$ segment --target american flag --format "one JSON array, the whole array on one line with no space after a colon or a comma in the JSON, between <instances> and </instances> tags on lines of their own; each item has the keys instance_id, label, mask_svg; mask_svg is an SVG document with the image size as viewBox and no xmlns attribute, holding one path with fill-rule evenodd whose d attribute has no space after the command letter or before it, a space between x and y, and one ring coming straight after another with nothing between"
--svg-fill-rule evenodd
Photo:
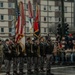
<instances>
[{"instance_id":1,"label":"american flag","mask_svg":"<svg viewBox=\"0 0 75 75\"><path fill-rule=\"evenodd\" d=\"M18 6L17 10L16 14L17 12L17 17L16 26L16 30L15 41L18 42L22 39L24 35L24 31L25 19L24 11L23 4L22 2L19 2L19 6Z\"/></svg>"}]
</instances>

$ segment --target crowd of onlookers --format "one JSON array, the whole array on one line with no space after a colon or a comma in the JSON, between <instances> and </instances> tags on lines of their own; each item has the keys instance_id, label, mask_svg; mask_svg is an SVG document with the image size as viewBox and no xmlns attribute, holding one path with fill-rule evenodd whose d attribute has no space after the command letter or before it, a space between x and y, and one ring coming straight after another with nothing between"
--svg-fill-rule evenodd
<instances>
[{"instance_id":1,"label":"crowd of onlookers","mask_svg":"<svg viewBox=\"0 0 75 75\"><path fill-rule=\"evenodd\" d=\"M61 38L61 41L60 38L61 37L57 36L56 41L54 44L53 58L54 63L67 64L74 64L75 62L75 37L73 36L71 35L73 34L70 34L66 36Z\"/></svg>"}]
</instances>

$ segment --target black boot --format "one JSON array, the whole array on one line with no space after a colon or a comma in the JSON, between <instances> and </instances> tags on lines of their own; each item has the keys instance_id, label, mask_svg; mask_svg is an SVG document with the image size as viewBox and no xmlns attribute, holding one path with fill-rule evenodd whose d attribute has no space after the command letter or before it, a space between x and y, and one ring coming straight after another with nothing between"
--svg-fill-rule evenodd
<instances>
[{"instance_id":1,"label":"black boot","mask_svg":"<svg viewBox=\"0 0 75 75\"><path fill-rule=\"evenodd\" d=\"M28 74L32 74L34 73L30 70L28 70L27 72Z\"/></svg>"},{"instance_id":2,"label":"black boot","mask_svg":"<svg viewBox=\"0 0 75 75\"><path fill-rule=\"evenodd\" d=\"M41 72L45 72L45 71L42 67L40 70Z\"/></svg>"},{"instance_id":3,"label":"black boot","mask_svg":"<svg viewBox=\"0 0 75 75\"><path fill-rule=\"evenodd\" d=\"M39 71L38 67L37 69L34 69L34 72L39 72Z\"/></svg>"},{"instance_id":4,"label":"black boot","mask_svg":"<svg viewBox=\"0 0 75 75\"><path fill-rule=\"evenodd\" d=\"M16 72L18 71L14 71L13 74L14 75L18 75L20 74Z\"/></svg>"},{"instance_id":5,"label":"black boot","mask_svg":"<svg viewBox=\"0 0 75 75\"><path fill-rule=\"evenodd\" d=\"M6 75L10 75L9 71L8 73L7 71Z\"/></svg>"},{"instance_id":6,"label":"black boot","mask_svg":"<svg viewBox=\"0 0 75 75\"><path fill-rule=\"evenodd\" d=\"M47 74L45 75L55 75L52 73L51 72L50 68L48 71L47 69Z\"/></svg>"}]
</instances>

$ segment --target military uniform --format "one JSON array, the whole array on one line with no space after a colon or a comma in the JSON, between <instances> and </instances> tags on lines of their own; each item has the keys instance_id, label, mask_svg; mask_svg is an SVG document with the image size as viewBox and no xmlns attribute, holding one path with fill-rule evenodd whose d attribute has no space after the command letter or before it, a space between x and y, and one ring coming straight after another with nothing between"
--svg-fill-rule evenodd
<instances>
[{"instance_id":1,"label":"military uniform","mask_svg":"<svg viewBox=\"0 0 75 75\"><path fill-rule=\"evenodd\" d=\"M53 75L51 72L51 62L53 49L54 47L51 42L48 41L46 45L46 52L45 50L47 61L47 66L46 67L47 75Z\"/></svg>"},{"instance_id":2,"label":"military uniform","mask_svg":"<svg viewBox=\"0 0 75 75\"><path fill-rule=\"evenodd\" d=\"M17 43L16 49L17 48L18 60L16 61L19 61L19 73L20 75L24 73L23 71L24 65L24 59L23 61L24 57L24 53L22 52L22 48L20 44L21 43Z\"/></svg>"},{"instance_id":3,"label":"military uniform","mask_svg":"<svg viewBox=\"0 0 75 75\"><path fill-rule=\"evenodd\" d=\"M44 71L44 62L45 52L46 46L45 42L40 42L39 47L40 45L40 70L43 71Z\"/></svg>"},{"instance_id":4,"label":"military uniform","mask_svg":"<svg viewBox=\"0 0 75 75\"><path fill-rule=\"evenodd\" d=\"M12 58L11 53L11 52L8 42L9 44L9 40L7 39L6 38L6 43L3 48L4 55L5 57L5 61L4 59L5 63L6 73L6 75L10 75L11 63Z\"/></svg>"},{"instance_id":5,"label":"military uniform","mask_svg":"<svg viewBox=\"0 0 75 75\"><path fill-rule=\"evenodd\" d=\"M25 46L26 48L27 61L27 71L28 73L32 73L31 68L32 70L32 50L31 52L32 48L32 44L29 42L28 41L29 40L31 39L28 39L27 42L25 45L27 46Z\"/></svg>"},{"instance_id":6,"label":"military uniform","mask_svg":"<svg viewBox=\"0 0 75 75\"><path fill-rule=\"evenodd\" d=\"M19 57L17 57L16 44L14 42L10 44L11 48L11 51L13 63L13 75L17 75L17 69L18 65L17 58Z\"/></svg>"},{"instance_id":7,"label":"military uniform","mask_svg":"<svg viewBox=\"0 0 75 75\"><path fill-rule=\"evenodd\" d=\"M39 45L36 41L35 43L36 39L33 44L33 55L34 67L34 71L36 72L40 71L38 69L38 47Z\"/></svg>"}]
</instances>

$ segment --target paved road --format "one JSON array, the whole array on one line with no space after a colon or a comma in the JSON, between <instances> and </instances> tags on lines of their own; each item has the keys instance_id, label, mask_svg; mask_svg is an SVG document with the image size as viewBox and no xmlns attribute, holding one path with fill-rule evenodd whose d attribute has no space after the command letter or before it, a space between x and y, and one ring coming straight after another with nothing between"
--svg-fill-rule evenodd
<instances>
[{"instance_id":1,"label":"paved road","mask_svg":"<svg viewBox=\"0 0 75 75\"><path fill-rule=\"evenodd\" d=\"M55 66L50 69L52 69L52 73L54 73L54 75L75 75L75 66L67 66L61 67ZM44 73L41 72L37 74L35 74L35 73L29 75L45 75L46 75L46 72L42 72ZM27 70L25 68L24 71L25 73L26 71L26 74L23 75L28 75L30 74L27 74ZM3 73L0 73L0 75L5 75L4 71ZM11 70L11 75L12 75L12 71Z\"/></svg>"}]
</instances>

